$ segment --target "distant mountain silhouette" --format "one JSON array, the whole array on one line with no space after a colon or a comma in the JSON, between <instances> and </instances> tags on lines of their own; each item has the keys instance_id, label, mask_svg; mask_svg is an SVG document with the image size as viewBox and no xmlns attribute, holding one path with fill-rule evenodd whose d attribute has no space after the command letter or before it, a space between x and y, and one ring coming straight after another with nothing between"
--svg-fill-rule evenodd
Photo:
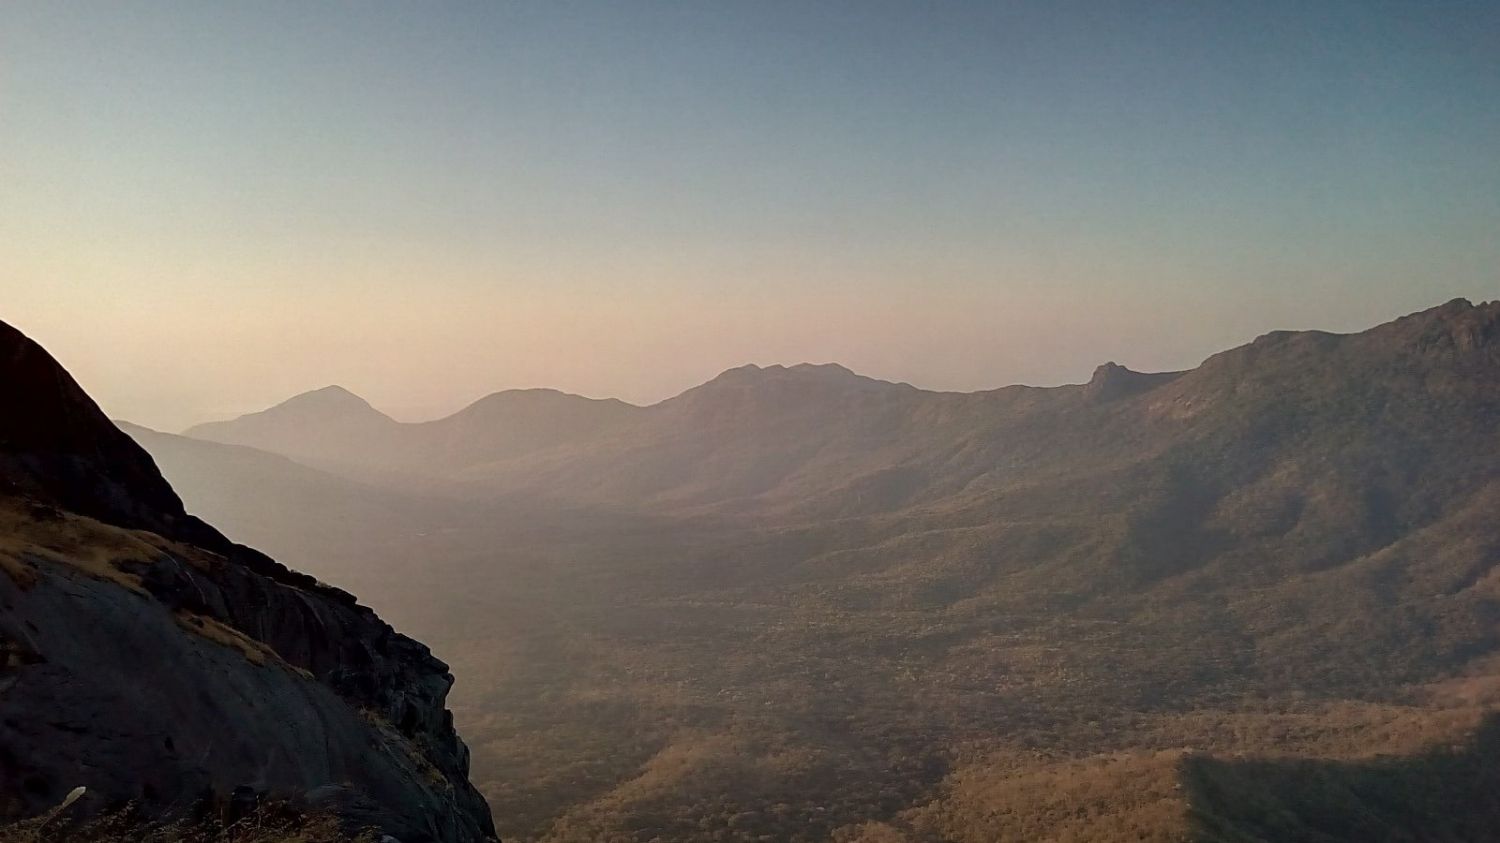
<instances>
[{"instance_id":1,"label":"distant mountain silhouette","mask_svg":"<svg viewBox=\"0 0 1500 843\"><path fill-rule=\"evenodd\" d=\"M407 426L402 452L409 470L453 471L472 465L510 458L608 434L637 413L640 409L615 399L595 400L548 389L530 389L499 392L480 399L457 413L444 419Z\"/></svg>"},{"instance_id":2,"label":"distant mountain silhouette","mask_svg":"<svg viewBox=\"0 0 1500 843\"><path fill-rule=\"evenodd\" d=\"M338 469L360 475L414 475L441 476L475 464L512 457L602 433L640 409L616 400L594 400L546 389L513 390L490 394L449 417L422 423L398 423L342 387L330 386L294 397L274 407L229 421L200 424L184 434L197 439L247 446L291 457L313 466Z\"/></svg>"},{"instance_id":3,"label":"distant mountain silhouette","mask_svg":"<svg viewBox=\"0 0 1500 843\"><path fill-rule=\"evenodd\" d=\"M343 387L329 386L295 396L271 408L226 422L214 422L198 425L186 432L197 438L249 446L302 459L316 465L350 466L367 461L369 454L382 453L396 445L401 425Z\"/></svg>"}]
</instances>

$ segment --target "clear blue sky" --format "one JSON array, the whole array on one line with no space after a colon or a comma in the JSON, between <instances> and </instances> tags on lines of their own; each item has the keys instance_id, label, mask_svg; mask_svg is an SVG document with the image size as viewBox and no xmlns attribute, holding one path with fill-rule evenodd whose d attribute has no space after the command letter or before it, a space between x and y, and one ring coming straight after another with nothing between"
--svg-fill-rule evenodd
<instances>
[{"instance_id":1,"label":"clear blue sky","mask_svg":"<svg viewBox=\"0 0 1500 843\"><path fill-rule=\"evenodd\" d=\"M1141 369L1181 367L1272 328L1354 329L1457 296L1500 297L1500 3L1366 2L706 3L7 3L0 11L0 315L49 345L114 414L169 428L254 408L303 389L338 381L402 416L431 416L498 388L545 385L644 402L659 399L739 363L837 360L865 373L942 389L1078 381L1107 358Z\"/></svg>"}]
</instances>

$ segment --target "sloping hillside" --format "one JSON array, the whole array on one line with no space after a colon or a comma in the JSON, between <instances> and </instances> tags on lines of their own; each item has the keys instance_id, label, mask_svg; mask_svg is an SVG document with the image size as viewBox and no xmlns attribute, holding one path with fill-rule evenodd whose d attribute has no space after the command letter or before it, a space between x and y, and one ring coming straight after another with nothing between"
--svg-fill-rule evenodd
<instances>
[{"instance_id":1,"label":"sloping hillside","mask_svg":"<svg viewBox=\"0 0 1500 843\"><path fill-rule=\"evenodd\" d=\"M145 451L115 427L47 353L6 324L0 326L0 486L0 688L0 818L14 821L58 805L75 786L87 789L71 816L108 811L132 802L144 818L182 816L234 800L267 800L340 816L353 828L373 826L408 842L470 843L494 836L488 810L467 779L468 750L457 737L444 701L454 678L426 647L397 633L349 595L233 542L187 512Z\"/></svg>"}]
</instances>

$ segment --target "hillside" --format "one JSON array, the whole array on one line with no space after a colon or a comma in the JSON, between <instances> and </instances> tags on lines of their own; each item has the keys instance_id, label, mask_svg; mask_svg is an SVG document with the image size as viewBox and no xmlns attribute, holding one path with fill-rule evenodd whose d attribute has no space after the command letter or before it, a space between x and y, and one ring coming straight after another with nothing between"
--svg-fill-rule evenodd
<instances>
[{"instance_id":1,"label":"hillside","mask_svg":"<svg viewBox=\"0 0 1500 843\"><path fill-rule=\"evenodd\" d=\"M357 594L384 593L403 588L410 575L379 564L392 547L392 537L410 537L477 516L459 500L416 494L396 485L381 486L308 467L280 455L243 446L227 445L159 432L125 422L117 422L118 427L148 451L178 493L191 502L194 511L234 540L256 548L300 570L313 571L322 581L335 582ZM399 617L387 615L399 627L405 626ZM383 571L394 575L381 580Z\"/></svg>"},{"instance_id":2,"label":"hillside","mask_svg":"<svg viewBox=\"0 0 1500 843\"><path fill-rule=\"evenodd\" d=\"M466 514L434 509L420 529L370 527L383 551L364 560L389 583L419 568L425 585L420 602L396 587L364 592L431 643L470 681L455 699L455 713L475 745L475 777L513 839L948 840L1278 839L1208 783L1246 781L1269 770L1361 771L1384 753L1419 771L1443 747L1475 740L1497 684L1500 457L1500 303L1453 302L1351 335L1276 331L1180 373L1141 374L1110 363L1076 386L942 394L865 378L836 366L742 367L669 400L502 455L430 466L420 495L460 497ZM1284 827L1322 828L1307 806L1272 788L1257 804L1295 815ZM1383 797L1329 783L1326 810L1341 817ZM1452 809L1412 792L1410 822ZM368 477L382 462L368 454L353 473ZM1400 790L1421 776L1378 773ZM1477 803L1453 828L1488 817Z\"/></svg>"},{"instance_id":3,"label":"hillside","mask_svg":"<svg viewBox=\"0 0 1500 843\"><path fill-rule=\"evenodd\" d=\"M0 682L0 820L34 817L56 806L77 786L87 790L50 831L66 837L68 822L129 806L141 820L191 818L260 803L336 817L351 831L369 826L410 843L476 843L494 836L487 806L467 780L469 757L443 704L454 678L424 645L398 634L351 596L229 540L187 511L146 452L115 427L48 353L0 322L0 392L8 409L0 417Z\"/></svg>"}]
</instances>

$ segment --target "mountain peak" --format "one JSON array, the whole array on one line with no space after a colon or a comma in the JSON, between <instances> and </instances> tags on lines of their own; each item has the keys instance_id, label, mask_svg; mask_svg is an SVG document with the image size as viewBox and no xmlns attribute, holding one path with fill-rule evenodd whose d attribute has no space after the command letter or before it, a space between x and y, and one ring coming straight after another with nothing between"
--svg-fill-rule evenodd
<instances>
[{"instance_id":1,"label":"mountain peak","mask_svg":"<svg viewBox=\"0 0 1500 843\"><path fill-rule=\"evenodd\" d=\"M777 383L823 384L833 386L861 385L866 386L897 386L892 383L861 375L840 364L831 362L818 364L804 362L792 365L773 364L765 366L747 364L726 370L699 387L699 389L716 385L747 385Z\"/></svg>"},{"instance_id":2,"label":"mountain peak","mask_svg":"<svg viewBox=\"0 0 1500 843\"><path fill-rule=\"evenodd\" d=\"M1475 306L1470 300L1464 297L1457 297L1434 309L1438 311L1461 312L1472 310Z\"/></svg>"},{"instance_id":3,"label":"mountain peak","mask_svg":"<svg viewBox=\"0 0 1500 843\"><path fill-rule=\"evenodd\" d=\"M474 401L458 413L460 414L488 408L511 407L525 405L557 405L561 406L584 404L624 404L618 399L611 398L601 399L587 397L552 388L537 387L527 388L506 389L488 394Z\"/></svg>"},{"instance_id":4,"label":"mountain peak","mask_svg":"<svg viewBox=\"0 0 1500 843\"><path fill-rule=\"evenodd\" d=\"M1483 350L1493 355L1500 351L1500 300L1483 302L1477 305L1464 298L1456 298L1444 304L1402 317L1366 332L1362 335L1384 346L1404 346L1425 354L1466 354Z\"/></svg>"},{"instance_id":5,"label":"mountain peak","mask_svg":"<svg viewBox=\"0 0 1500 843\"><path fill-rule=\"evenodd\" d=\"M148 529L171 538L186 537L214 548L224 541L215 531L188 515L177 495L160 475L152 458L107 418L99 407L47 351L10 325L0 321L0 399L9 410L0 414L0 491L17 493L119 526Z\"/></svg>"},{"instance_id":6,"label":"mountain peak","mask_svg":"<svg viewBox=\"0 0 1500 843\"><path fill-rule=\"evenodd\" d=\"M188 429L184 435L215 439L217 432L242 423L257 424L278 424L316 422L337 422L343 424L374 425L383 426L395 424L394 420L373 407L369 402L341 386L331 385L296 395L264 410L243 415L231 420L204 423Z\"/></svg>"},{"instance_id":7,"label":"mountain peak","mask_svg":"<svg viewBox=\"0 0 1500 843\"><path fill-rule=\"evenodd\" d=\"M267 409L228 420L199 424L183 432L189 437L261 449L297 459L311 459L326 453L342 454L348 460L370 449L387 449L400 424L345 388L335 385L300 394Z\"/></svg>"},{"instance_id":8,"label":"mountain peak","mask_svg":"<svg viewBox=\"0 0 1500 843\"><path fill-rule=\"evenodd\" d=\"M818 364L804 362L788 367L788 371L825 377L852 377L857 378L862 377L845 366L833 362Z\"/></svg>"},{"instance_id":9,"label":"mountain peak","mask_svg":"<svg viewBox=\"0 0 1500 843\"><path fill-rule=\"evenodd\" d=\"M1137 372L1111 361L1097 367L1085 389L1085 395L1088 400L1098 403L1108 402L1144 391L1174 378L1181 373L1145 373Z\"/></svg>"},{"instance_id":10,"label":"mountain peak","mask_svg":"<svg viewBox=\"0 0 1500 843\"><path fill-rule=\"evenodd\" d=\"M333 384L317 389L309 391L303 395L316 396L322 396L341 399L353 399L363 401L363 399L341 385Z\"/></svg>"},{"instance_id":11,"label":"mountain peak","mask_svg":"<svg viewBox=\"0 0 1500 843\"><path fill-rule=\"evenodd\" d=\"M332 410L349 410L379 412L366 400L342 386L330 385L296 395L271 408L271 410L288 407L310 408L314 407Z\"/></svg>"}]
</instances>

